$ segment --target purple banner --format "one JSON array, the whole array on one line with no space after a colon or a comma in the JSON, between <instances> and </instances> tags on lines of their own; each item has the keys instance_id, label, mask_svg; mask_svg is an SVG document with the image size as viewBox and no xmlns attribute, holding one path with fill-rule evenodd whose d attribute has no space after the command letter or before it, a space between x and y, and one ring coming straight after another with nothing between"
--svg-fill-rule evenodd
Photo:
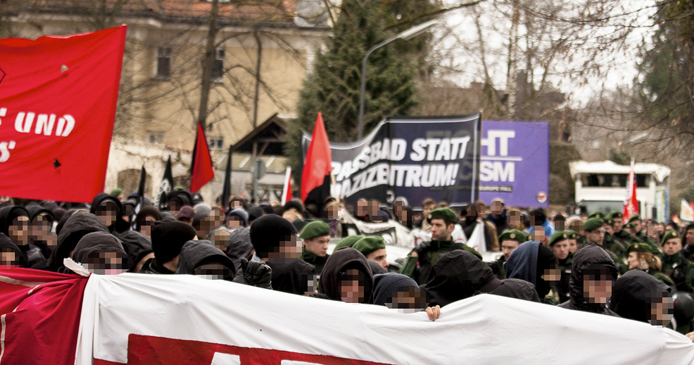
<instances>
[{"instance_id":1,"label":"purple banner","mask_svg":"<svg viewBox=\"0 0 694 365\"><path fill-rule=\"evenodd\" d=\"M549 123L537 122L484 121L482 127L481 155L480 168L480 199L489 205L494 198L502 198L507 207L540 207L547 208L549 203Z\"/></svg>"}]
</instances>

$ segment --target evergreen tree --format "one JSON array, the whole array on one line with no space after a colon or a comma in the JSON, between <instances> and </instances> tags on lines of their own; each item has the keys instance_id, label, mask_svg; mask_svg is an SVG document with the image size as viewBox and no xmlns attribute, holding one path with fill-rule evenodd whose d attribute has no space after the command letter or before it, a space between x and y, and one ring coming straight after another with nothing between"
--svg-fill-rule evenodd
<instances>
[{"instance_id":1,"label":"evergreen tree","mask_svg":"<svg viewBox=\"0 0 694 365\"><path fill-rule=\"evenodd\" d=\"M370 48L392 36L397 33L384 30L388 18L379 1L367 0L343 0L341 7L340 14L334 27L334 33L327 43L327 51L317 51L311 74L307 77L300 98L298 109L299 115L297 120L289 126L288 136L287 153L296 176L301 176L302 166L301 129L311 133L318 111L322 112L330 142L345 142L357 140L362 60ZM416 105L416 95L415 68L413 63L404 61L402 56L389 45L378 50L369 57L367 72L365 99L364 134L365 136L385 117L395 115L408 115Z\"/></svg>"}]
</instances>

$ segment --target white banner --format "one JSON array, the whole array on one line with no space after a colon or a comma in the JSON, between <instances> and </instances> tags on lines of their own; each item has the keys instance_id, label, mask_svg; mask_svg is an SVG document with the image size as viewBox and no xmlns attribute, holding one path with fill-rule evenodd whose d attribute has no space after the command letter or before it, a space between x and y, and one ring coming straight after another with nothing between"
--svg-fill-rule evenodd
<instances>
[{"instance_id":1,"label":"white banner","mask_svg":"<svg viewBox=\"0 0 694 365\"><path fill-rule=\"evenodd\" d=\"M442 308L440 319L430 322L425 313L406 314L381 306L352 304L299 296L222 281L213 281L186 275L160 275L123 274L116 276L91 276L84 295L76 360L76 364L153 364L157 363L196 364L340 364L449 364L469 362L479 363L588 364L691 364L694 360L694 343L674 331L624 319L569 310L542 304L491 295L480 295Z\"/></svg>"}]
</instances>

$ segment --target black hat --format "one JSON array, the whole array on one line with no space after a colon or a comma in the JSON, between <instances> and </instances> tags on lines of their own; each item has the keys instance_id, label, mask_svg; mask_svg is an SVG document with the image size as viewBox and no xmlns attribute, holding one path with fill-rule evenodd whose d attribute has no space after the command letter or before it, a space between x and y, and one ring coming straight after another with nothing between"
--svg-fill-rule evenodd
<instances>
[{"instance_id":1,"label":"black hat","mask_svg":"<svg viewBox=\"0 0 694 365\"><path fill-rule=\"evenodd\" d=\"M151 240L154 253L158 263L163 264L170 261L180 254L181 247L188 241L193 239L196 235L195 230L189 225L185 223L177 221L163 221L161 222L156 222L152 232Z\"/></svg>"},{"instance_id":2,"label":"black hat","mask_svg":"<svg viewBox=\"0 0 694 365\"><path fill-rule=\"evenodd\" d=\"M267 258L268 253L279 246L281 241L285 241L290 239L291 235L297 235L297 230L288 220L276 215L264 215L256 220L250 227L250 238L258 256L262 258Z\"/></svg>"}]
</instances>

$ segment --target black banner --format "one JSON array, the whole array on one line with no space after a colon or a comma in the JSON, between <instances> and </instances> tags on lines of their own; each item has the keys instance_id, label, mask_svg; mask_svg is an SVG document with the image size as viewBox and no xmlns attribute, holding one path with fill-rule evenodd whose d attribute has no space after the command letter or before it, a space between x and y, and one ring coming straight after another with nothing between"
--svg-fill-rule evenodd
<instances>
[{"instance_id":1,"label":"black banner","mask_svg":"<svg viewBox=\"0 0 694 365\"><path fill-rule=\"evenodd\" d=\"M391 202L397 197L405 197L411 206L419 207L425 198L448 202L451 206L461 206L474 202L479 194L479 175L481 112L468 115L452 117L391 117L380 123L371 134L360 141L352 143L331 143L333 173L338 183L333 192L352 205L360 198L376 199L382 202ZM310 142L311 135L304 132L302 142L304 157Z\"/></svg>"}]
</instances>

